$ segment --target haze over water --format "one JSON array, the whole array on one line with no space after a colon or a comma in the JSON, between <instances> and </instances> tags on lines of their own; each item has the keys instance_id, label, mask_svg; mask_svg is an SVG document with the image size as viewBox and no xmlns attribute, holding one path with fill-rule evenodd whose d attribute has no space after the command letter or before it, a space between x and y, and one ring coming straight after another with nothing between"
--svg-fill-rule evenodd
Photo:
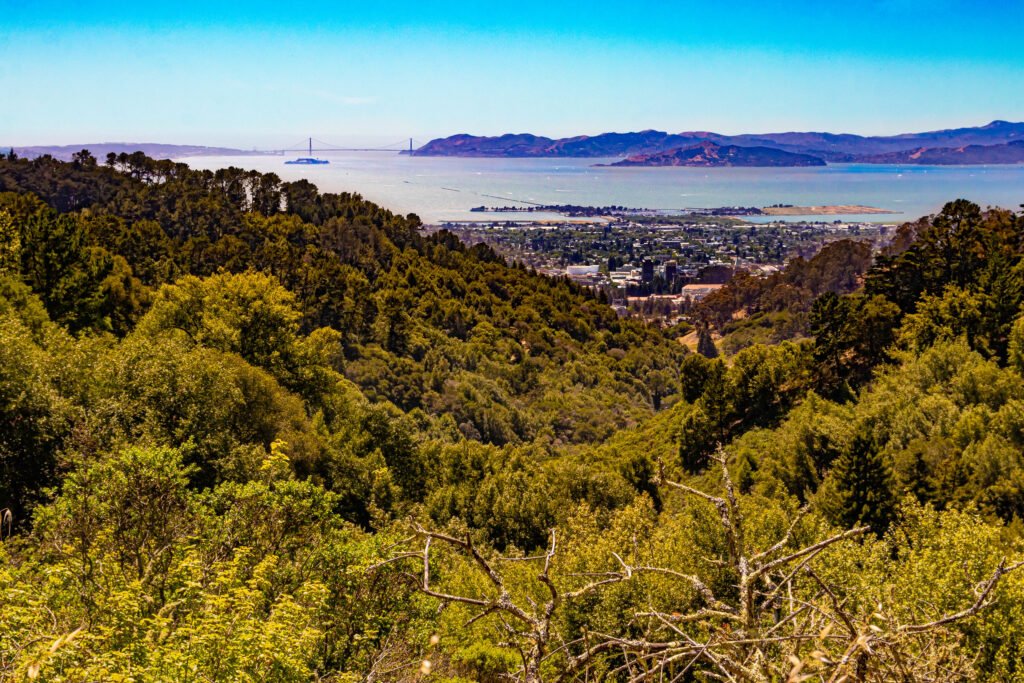
<instances>
[{"instance_id":1,"label":"haze over water","mask_svg":"<svg viewBox=\"0 0 1024 683\"><path fill-rule=\"evenodd\" d=\"M284 180L308 179L324 192L355 192L398 213L417 213L425 222L482 219L485 215L468 211L473 207L515 205L515 200L546 204L567 204L675 210L695 207L793 205L862 205L889 209L900 213L891 215L797 217L796 220L862 220L900 222L938 211L944 203L962 197L983 205L1017 209L1024 195L1024 166L933 167L843 164L809 168L612 168L594 167L616 159L525 159L412 157L396 153L320 153L332 163L322 166L284 165L289 156L195 157L182 160L194 168L216 169L231 166L276 173Z\"/></svg>"}]
</instances>

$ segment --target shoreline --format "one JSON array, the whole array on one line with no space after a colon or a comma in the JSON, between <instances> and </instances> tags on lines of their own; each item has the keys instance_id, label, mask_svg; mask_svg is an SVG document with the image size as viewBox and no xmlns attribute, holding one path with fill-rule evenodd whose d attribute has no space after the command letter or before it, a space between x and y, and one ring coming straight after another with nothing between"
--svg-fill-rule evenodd
<instances>
[{"instance_id":1,"label":"shoreline","mask_svg":"<svg viewBox=\"0 0 1024 683\"><path fill-rule=\"evenodd\" d=\"M818 206L777 206L765 207L761 209L764 215L779 216L798 216L831 215L872 214L883 215L889 214L894 215L901 213L897 211L875 207L859 205L822 205Z\"/></svg>"}]
</instances>

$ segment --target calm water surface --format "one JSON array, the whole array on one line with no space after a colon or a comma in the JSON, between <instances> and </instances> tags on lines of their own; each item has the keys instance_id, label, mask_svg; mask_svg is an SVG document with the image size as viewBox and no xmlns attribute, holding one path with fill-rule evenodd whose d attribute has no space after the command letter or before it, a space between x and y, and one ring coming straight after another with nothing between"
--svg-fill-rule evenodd
<instances>
[{"instance_id":1,"label":"calm water surface","mask_svg":"<svg viewBox=\"0 0 1024 683\"><path fill-rule=\"evenodd\" d=\"M308 179L325 192L351 191L399 213L416 213L427 222L481 218L468 210L475 206L513 205L516 200L548 204L617 205L640 208L675 210L693 207L852 204L879 207L899 212L893 215L842 216L846 219L902 221L938 211L946 201L963 197L981 204L1017 208L1024 202L1024 166L937 167L842 164L811 168L603 168L594 166L615 159L477 159L412 157L389 153L323 153L331 165L305 167L283 164L288 157L198 157L184 160L192 167L212 169L234 166L275 173L285 180ZM837 217L821 217L815 220L833 220Z\"/></svg>"}]
</instances>

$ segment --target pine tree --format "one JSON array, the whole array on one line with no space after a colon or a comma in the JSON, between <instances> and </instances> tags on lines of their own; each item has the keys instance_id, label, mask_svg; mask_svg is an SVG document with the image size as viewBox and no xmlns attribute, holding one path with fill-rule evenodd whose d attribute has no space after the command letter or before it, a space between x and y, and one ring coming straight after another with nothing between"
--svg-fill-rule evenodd
<instances>
[{"instance_id":1,"label":"pine tree","mask_svg":"<svg viewBox=\"0 0 1024 683\"><path fill-rule=\"evenodd\" d=\"M708 358L715 358L719 355L718 350L713 341L709 327L704 325L699 328L698 336L697 352Z\"/></svg>"},{"instance_id":2,"label":"pine tree","mask_svg":"<svg viewBox=\"0 0 1024 683\"><path fill-rule=\"evenodd\" d=\"M830 474L830 485L823 487L823 506L834 522L850 527L866 524L877 533L884 533L893 517L895 505L891 471L887 463L870 438L859 436L854 441L850 449L837 459Z\"/></svg>"},{"instance_id":3,"label":"pine tree","mask_svg":"<svg viewBox=\"0 0 1024 683\"><path fill-rule=\"evenodd\" d=\"M912 455L911 466L906 476L907 490L911 493L922 503L928 503L934 501L936 494L936 488L932 479L932 475L924 453L919 450L915 450Z\"/></svg>"}]
</instances>

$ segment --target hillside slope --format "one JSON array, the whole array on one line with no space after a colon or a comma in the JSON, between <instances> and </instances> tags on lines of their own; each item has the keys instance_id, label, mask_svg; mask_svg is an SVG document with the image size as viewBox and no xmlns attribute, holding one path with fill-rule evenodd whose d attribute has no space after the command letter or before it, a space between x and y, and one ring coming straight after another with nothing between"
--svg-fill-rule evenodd
<instances>
[{"instance_id":1,"label":"hillside slope","mask_svg":"<svg viewBox=\"0 0 1024 683\"><path fill-rule=\"evenodd\" d=\"M810 155L793 153L766 147L743 147L732 145L721 146L711 142L706 142L690 147L678 148L656 153L632 155L623 160L609 164L614 167L639 166L726 167L793 167L822 166L826 165L822 159Z\"/></svg>"}]
</instances>

